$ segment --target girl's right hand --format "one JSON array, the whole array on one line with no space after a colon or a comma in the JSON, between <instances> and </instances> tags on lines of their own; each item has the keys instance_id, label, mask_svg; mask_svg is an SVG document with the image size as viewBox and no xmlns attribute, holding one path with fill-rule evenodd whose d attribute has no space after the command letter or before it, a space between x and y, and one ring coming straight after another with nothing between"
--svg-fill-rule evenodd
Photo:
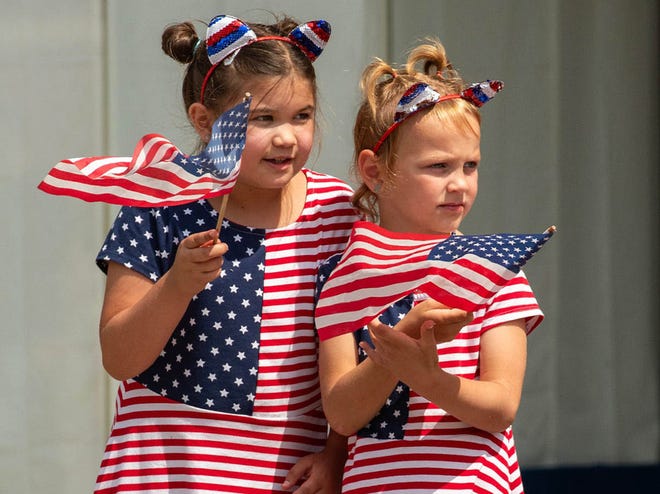
<instances>
[{"instance_id":1,"label":"girl's right hand","mask_svg":"<svg viewBox=\"0 0 660 494\"><path fill-rule=\"evenodd\" d=\"M218 241L218 231L214 229L193 234L182 240L178 248L174 263L168 274L170 281L182 292L191 298L205 288L208 283L220 276L224 259L224 255L228 249L227 244Z\"/></svg>"}]
</instances>

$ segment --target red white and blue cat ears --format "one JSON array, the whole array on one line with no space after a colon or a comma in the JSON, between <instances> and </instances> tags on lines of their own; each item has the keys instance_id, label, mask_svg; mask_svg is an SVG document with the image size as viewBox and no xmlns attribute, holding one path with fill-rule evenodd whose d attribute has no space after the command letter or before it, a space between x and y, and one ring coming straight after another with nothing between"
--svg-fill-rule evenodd
<instances>
[{"instance_id":1,"label":"red white and blue cat ears","mask_svg":"<svg viewBox=\"0 0 660 494\"><path fill-rule=\"evenodd\" d=\"M373 153L377 153L380 148L390 134L407 118L423 109L434 105L440 102L448 100L461 98L471 103L479 108L492 99L503 87L503 82L496 80L489 80L472 84L459 93L445 95L441 96L440 94L425 83L417 83L411 86L403 95L397 105L393 124L386 130L372 149Z\"/></svg>"},{"instance_id":2,"label":"red white and blue cat ears","mask_svg":"<svg viewBox=\"0 0 660 494\"><path fill-rule=\"evenodd\" d=\"M212 65L205 77L201 88L200 99L202 103L207 82L217 66L222 62L226 65L230 65L241 48L257 41L276 40L287 42L299 48L311 62L315 61L322 52L331 34L331 26L326 20L311 21L300 25L291 31L288 36L267 36L257 37L256 33L244 22L234 17L226 15L220 15L213 18L209 24L205 42L208 57Z\"/></svg>"}]
</instances>

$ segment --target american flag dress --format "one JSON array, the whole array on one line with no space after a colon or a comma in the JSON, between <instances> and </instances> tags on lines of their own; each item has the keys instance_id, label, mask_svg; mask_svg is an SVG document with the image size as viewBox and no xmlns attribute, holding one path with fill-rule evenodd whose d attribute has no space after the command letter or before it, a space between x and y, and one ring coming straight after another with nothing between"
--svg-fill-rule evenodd
<instances>
[{"instance_id":1,"label":"american flag dress","mask_svg":"<svg viewBox=\"0 0 660 494\"><path fill-rule=\"evenodd\" d=\"M348 458L345 468L342 493L347 494L401 493L412 494L451 493L523 493L523 488L511 426L500 433L489 433L462 422L419 395L400 381L395 387L378 414L362 429L348 439L349 447ZM446 371L468 379L479 379L480 336L490 329L514 320L524 319L528 334L541 323L543 314L523 272L521 271L498 291L485 308L475 311L473 321L463 328L453 341L438 345L439 365ZM381 321L393 326L410 310L415 302L415 295L409 295L389 307L380 316ZM319 280L321 285L341 257L336 255L321 266ZM371 340L366 327L353 333L357 343ZM365 351L359 349L359 361L366 359Z\"/></svg>"},{"instance_id":2,"label":"american flag dress","mask_svg":"<svg viewBox=\"0 0 660 494\"><path fill-rule=\"evenodd\" d=\"M116 413L97 479L95 493L136 492L180 492L265 493L278 492L290 468L304 455L320 450L325 442L327 425L321 410L317 370L317 341L313 326L313 309L316 271L320 262L343 249L357 214L350 204L351 188L336 178L305 169L307 194L304 210L295 223L278 229L253 229L224 220L220 236L229 246L221 276L196 295L157 360L140 375L120 383L116 401ZM156 282L173 264L178 243L188 235L216 227L217 213L205 199L185 205L157 208L122 207L96 261L105 270L109 261L120 263Z\"/></svg>"}]
</instances>

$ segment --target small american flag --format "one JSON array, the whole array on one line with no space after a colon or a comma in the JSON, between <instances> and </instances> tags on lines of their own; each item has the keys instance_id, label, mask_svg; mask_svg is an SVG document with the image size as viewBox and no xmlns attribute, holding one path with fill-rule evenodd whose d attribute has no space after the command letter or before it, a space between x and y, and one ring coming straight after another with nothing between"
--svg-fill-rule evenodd
<instances>
[{"instance_id":1,"label":"small american flag","mask_svg":"<svg viewBox=\"0 0 660 494\"><path fill-rule=\"evenodd\" d=\"M315 321L319 336L323 340L360 329L396 301L417 290L450 307L473 311L482 306L519 272L522 267L556 231L553 226L541 234L456 235L440 237L389 232L372 223L360 221L355 224L347 247L339 262L326 281L320 293L315 312Z\"/></svg>"},{"instance_id":2,"label":"small american flag","mask_svg":"<svg viewBox=\"0 0 660 494\"><path fill-rule=\"evenodd\" d=\"M244 147L251 97L246 99L221 115L214 123L210 140L206 148L198 155L187 156L168 140L157 134L146 135L138 143L132 157L91 157L62 160L51 170L37 188L49 194L69 196L92 202L103 202L111 204L142 207L167 206L189 203L200 199L219 196L230 193L239 174L241 153Z\"/></svg>"}]
</instances>

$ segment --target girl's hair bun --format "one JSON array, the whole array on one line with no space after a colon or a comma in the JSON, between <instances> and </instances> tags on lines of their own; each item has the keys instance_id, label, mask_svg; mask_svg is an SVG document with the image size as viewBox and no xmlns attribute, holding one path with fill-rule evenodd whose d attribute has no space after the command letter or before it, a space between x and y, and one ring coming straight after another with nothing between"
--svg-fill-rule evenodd
<instances>
[{"instance_id":1,"label":"girl's hair bun","mask_svg":"<svg viewBox=\"0 0 660 494\"><path fill-rule=\"evenodd\" d=\"M185 64L191 63L194 57L195 48L199 39L194 26L191 22L186 21L181 23L170 25L163 31L161 45L163 52L178 62Z\"/></svg>"}]
</instances>

